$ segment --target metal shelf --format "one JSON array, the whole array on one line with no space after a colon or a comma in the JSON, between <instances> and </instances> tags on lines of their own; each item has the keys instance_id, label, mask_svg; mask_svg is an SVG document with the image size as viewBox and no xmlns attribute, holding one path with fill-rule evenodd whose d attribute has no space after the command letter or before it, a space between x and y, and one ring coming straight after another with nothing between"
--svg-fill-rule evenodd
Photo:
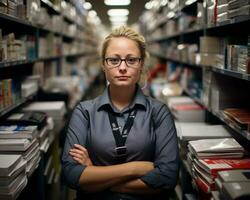
<instances>
[{"instance_id":1,"label":"metal shelf","mask_svg":"<svg viewBox=\"0 0 250 200\"><path fill-rule=\"evenodd\" d=\"M34 29L38 27L35 26L30 22L29 21L17 18L17 17L6 14L0 13L0 23L3 19L4 20L15 23L20 25L27 26L31 28L35 28Z\"/></svg>"},{"instance_id":2,"label":"metal shelf","mask_svg":"<svg viewBox=\"0 0 250 200\"><path fill-rule=\"evenodd\" d=\"M16 108L22 105L34 97L37 93L33 94L26 98L21 99L19 102L8 107L3 109L3 110L0 111L0 117L4 116L5 115Z\"/></svg>"},{"instance_id":3,"label":"metal shelf","mask_svg":"<svg viewBox=\"0 0 250 200\"><path fill-rule=\"evenodd\" d=\"M250 81L250 74L240 73L240 72L224 69L220 69L215 67L211 67L212 71L228 76L244 80Z\"/></svg>"},{"instance_id":4,"label":"metal shelf","mask_svg":"<svg viewBox=\"0 0 250 200\"><path fill-rule=\"evenodd\" d=\"M205 66L203 66L190 63L188 63L180 61L170 58L166 56L161 53L152 51L150 51L148 52L154 56L165 59L169 61L177 63L183 65L197 68L201 68Z\"/></svg>"},{"instance_id":5,"label":"metal shelf","mask_svg":"<svg viewBox=\"0 0 250 200\"><path fill-rule=\"evenodd\" d=\"M61 13L60 8L52 3L51 1L47 0L41 0L41 1L46 7L50 9L50 11L51 11L56 14L60 14Z\"/></svg>"},{"instance_id":6,"label":"metal shelf","mask_svg":"<svg viewBox=\"0 0 250 200\"><path fill-rule=\"evenodd\" d=\"M36 60L35 59L33 60L24 60L14 61L0 62L0 68L8 67L13 66L21 65L34 63Z\"/></svg>"}]
</instances>

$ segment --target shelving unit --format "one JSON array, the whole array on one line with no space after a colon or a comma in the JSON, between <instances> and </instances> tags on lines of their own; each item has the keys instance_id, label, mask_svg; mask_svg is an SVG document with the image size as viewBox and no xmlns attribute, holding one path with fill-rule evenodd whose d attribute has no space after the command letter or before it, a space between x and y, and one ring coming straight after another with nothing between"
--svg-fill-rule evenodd
<instances>
[{"instance_id":1,"label":"shelving unit","mask_svg":"<svg viewBox=\"0 0 250 200\"><path fill-rule=\"evenodd\" d=\"M250 16L246 15L233 17L223 20L216 17L211 17L215 12L211 14L207 8L211 5L213 1L203 0L195 0L191 1L187 0L178 1L172 0L164 3L159 1L157 6L150 12L141 19L141 27L148 43L150 51L150 55L166 62L167 66L172 65L182 69L182 73L180 77L180 83L185 82L183 87L184 93L192 98L196 102L204 107L209 116L213 116L218 121L227 127L232 135L246 150L250 151L250 133L246 130L241 130L226 120L221 113L221 110L225 109L221 101L218 111L212 104L212 91L216 86L217 92L224 91L227 96L227 101L233 101L236 95L239 100L233 106L237 108L242 108L250 109L249 107L244 107L250 99L250 94L238 95L236 94L248 93L250 86L250 68L248 72L243 72L238 66L231 64L232 56L230 50L231 46L248 46L248 60L249 58L250 32L247 28L250 24ZM187 78L183 78L186 69L201 80L202 90L200 93L200 97L193 94L192 89L194 89ZM205 54L218 54L217 60L212 64L204 64L200 61L198 56L202 57ZM200 37L211 39L216 38L220 43L220 49L213 46L209 49L204 49L204 45L209 47L209 42L202 46L203 41ZM185 196L190 192L194 192L187 188L183 188L183 199L189 199ZM183 162L183 173L190 173L187 163ZM211 53L213 49L218 51L216 52ZM211 60L206 60L210 61L215 57L211 57ZM207 73L211 74L210 78ZM230 87L226 87L227 83ZM198 86L201 83L197 82ZM209 118L206 120L209 122Z\"/></svg>"},{"instance_id":2,"label":"shelving unit","mask_svg":"<svg viewBox=\"0 0 250 200\"><path fill-rule=\"evenodd\" d=\"M39 75L42 81L38 91L30 96L26 97L20 96L18 100L11 100L8 104L2 100L2 91L0 94L0 121L26 104L35 100L41 101L48 100L41 98L41 94L45 89L46 82L49 78L71 76L74 67L74 75L76 75L76 70L80 71L79 79L85 83L84 90L88 90L89 85L95 78L98 74L98 70L94 73L89 64L99 59L97 51L98 47L98 40L97 31L91 30L94 28L87 19L86 12L80 9L83 6L77 6L78 1L68 0L33 0L39 10L33 12L34 16L28 14L19 18L6 13L0 13L0 92L4 88L2 81L10 82L9 93L13 92L11 85L12 82L17 82L21 90L22 81L31 75ZM62 123L57 134L55 134L55 138L51 141L47 151L41 153L41 159L38 167L33 174L28 180L28 184L20 195L18 200L27 199L36 199L40 200L51 199L65 199L67 195L67 188L60 183L60 157L65 129L69 119L67 118ZM7 54L7 36L16 41L25 48L25 55L17 51L18 56L9 58ZM51 173L52 182L48 183L44 174L44 171L48 161L51 156L55 159L54 164L54 175ZM55 94L51 92L51 96L49 99L60 100L65 100L69 94L58 93L57 99L55 99ZM68 118L74 107L72 103L76 103L79 101L75 100L68 104ZM86 91L81 91L78 96L75 91L74 97L82 98ZM30 9L27 4L24 13ZM6 53L2 55L2 44L4 49ZM22 59L19 54L23 56ZM49 95L48 90L46 94Z\"/></svg>"}]
</instances>

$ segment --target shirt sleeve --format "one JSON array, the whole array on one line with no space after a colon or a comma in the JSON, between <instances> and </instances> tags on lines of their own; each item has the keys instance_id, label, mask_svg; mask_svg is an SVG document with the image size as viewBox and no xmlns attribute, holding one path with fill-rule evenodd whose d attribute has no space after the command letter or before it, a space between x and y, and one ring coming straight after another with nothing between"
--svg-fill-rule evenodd
<instances>
[{"instance_id":1,"label":"shirt sleeve","mask_svg":"<svg viewBox=\"0 0 250 200\"><path fill-rule=\"evenodd\" d=\"M78 189L79 185L79 179L83 171L86 167L86 166L81 165L74 161L71 155L69 155L69 150L74 147L72 146L75 144L79 144L85 147L86 146L86 142L88 127L88 114L81 104L79 104L75 108L71 117L67 131L64 147L62 158L62 164L63 176L64 180L68 186L74 189Z\"/></svg>"},{"instance_id":2,"label":"shirt sleeve","mask_svg":"<svg viewBox=\"0 0 250 200\"><path fill-rule=\"evenodd\" d=\"M153 170L142 177L141 176L141 180L149 186L149 187L163 189L173 189L176 185L178 176L179 168L179 154L177 141L177 137L175 125L171 114L166 105L162 105L156 113L158 114L152 117L154 117L153 121L155 122L156 145L154 160L154 170Z\"/></svg>"}]
</instances>

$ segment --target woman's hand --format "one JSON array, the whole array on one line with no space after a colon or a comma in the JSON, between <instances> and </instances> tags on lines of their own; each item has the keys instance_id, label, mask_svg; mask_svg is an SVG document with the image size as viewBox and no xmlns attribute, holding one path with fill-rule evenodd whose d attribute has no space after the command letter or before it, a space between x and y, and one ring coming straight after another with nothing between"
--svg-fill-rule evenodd
<instances>
[{"instance_id":1,"label":"woman's hand","mask_svg":"<svg viewBox=\"0 0 250 200\"><path fill-rule=\"evenodd\" d=\"M91 166L93 165L91 159L90 160L89 155L87 149L82 146L78 144L74 144L74 148L73 148L69 150L69 154L72 156L75 161L82 165Z\"/></svg>"}]
</instances>

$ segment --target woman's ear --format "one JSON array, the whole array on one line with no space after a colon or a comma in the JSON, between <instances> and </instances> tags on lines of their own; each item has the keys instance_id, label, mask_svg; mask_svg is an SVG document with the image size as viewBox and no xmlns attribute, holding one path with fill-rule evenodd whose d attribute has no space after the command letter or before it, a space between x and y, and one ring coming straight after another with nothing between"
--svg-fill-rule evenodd
<instances>
[{"instance_id":1,"label":"woman's ear","mask_svg":"<svg viewBox=\"0 0 250 200\"><path fill-rule=\"evenodd\" d=\"M105 67L103 65L102 68L103 72L105 72Z\"/></svg>"}]
</instances>

